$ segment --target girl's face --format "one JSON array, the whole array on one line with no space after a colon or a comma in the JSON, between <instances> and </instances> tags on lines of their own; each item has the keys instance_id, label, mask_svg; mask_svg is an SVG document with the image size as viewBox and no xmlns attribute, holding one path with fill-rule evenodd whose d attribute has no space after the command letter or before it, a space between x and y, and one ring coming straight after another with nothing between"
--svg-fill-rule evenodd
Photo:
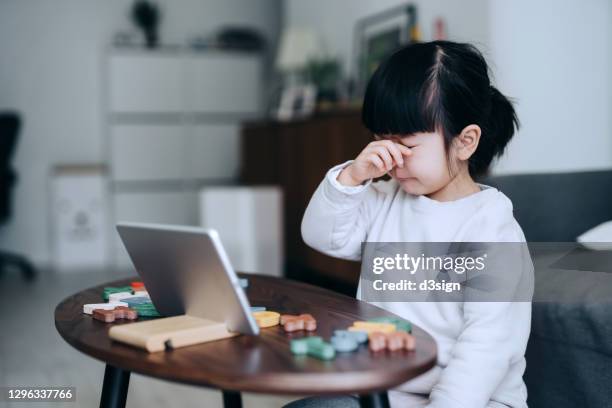
<instances>
[{"instance_id":1,"label":"girl's face","mask_svg":"<svg viewBox=\"0 0 612 408\"><path fill-rule=\"evenodd\" d=\"M395 166L389 173L400 185L405 192L415 195L427 195L438 191L447 185L451 181L452 176L449 170L449 164L444 144L443 136L439 133L416 133L406 136L399 136L390 138L395 142L402 144L408 147L412 150L412 155L404 158L404 167Z\"/></svg>"}]
</instances>

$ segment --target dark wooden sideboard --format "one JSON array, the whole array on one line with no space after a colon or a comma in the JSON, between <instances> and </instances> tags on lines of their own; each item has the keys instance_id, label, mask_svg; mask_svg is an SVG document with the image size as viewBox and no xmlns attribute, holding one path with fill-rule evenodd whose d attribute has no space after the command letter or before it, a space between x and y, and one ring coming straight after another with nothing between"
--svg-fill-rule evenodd
<instances>
[{"instance_id":1,"label":"dark wooden sideboard","mask_svg":"<svg viewBox=\"0 0 612 408\"><path fill-rule=\"evenodd\" d=\"M347 292L354 291L359 275L359 264L330 257L313 250L304 243L301 237L300 227L303 215L311 196L329 169L333 166L355 157L372 139L370 133L363 127L358 109L331 113L319 114L307 119L288 122L251 122L244 124L241 135L242 163L240 178L241 184L252 185L277 185L281 187L284 195L285 271L288 277L316 283L336 283Z\"/></svg>"}]
</instances>

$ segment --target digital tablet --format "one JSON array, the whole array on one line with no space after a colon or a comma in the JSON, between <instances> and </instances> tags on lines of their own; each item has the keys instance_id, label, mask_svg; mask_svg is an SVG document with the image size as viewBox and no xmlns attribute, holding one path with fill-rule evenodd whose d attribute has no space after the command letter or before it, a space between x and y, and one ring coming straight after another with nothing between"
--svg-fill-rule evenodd
<instances>
[{"instance_id":1,"label":"digital tablet","mask_svg":"<svg viewBox=\"0 0 612 408\"><path fill-rule=\"evenodd\" d=\"M259 329L250 311L249 303L222 245L218 234L215 230L196 227L122 222L116 225L122 241L156 308L164 316L173 316L185 314L226 323L227 329L234 332L255 335L259 333Z\"/></svg>"}]
</instances>

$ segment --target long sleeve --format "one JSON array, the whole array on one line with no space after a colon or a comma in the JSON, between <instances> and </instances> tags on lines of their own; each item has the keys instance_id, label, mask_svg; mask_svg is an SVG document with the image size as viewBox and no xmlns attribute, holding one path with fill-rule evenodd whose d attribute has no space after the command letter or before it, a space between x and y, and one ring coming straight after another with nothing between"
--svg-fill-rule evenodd
<instances>
[{"instance_id":1,"label":"long sleeve","mask_svg":"<svg viewBox=\"0 0 612 408\"><path fill-rule=\"evenodd\" d=\"M487 251L488 261L496 273L501 290L498 301L485 302L481 301L463 302L464 326L451 351L447 366L443 370L439 380L430 393L430 408L475 408L487 406L493 395L497 394L498 401L514 407L522 407L527 395L505 395L497 391L501 383L511 378L521 382L524 369L524 356L529 336L531 321L531 303L526 299L531 299L533 283L533 265L522 233L512 222L503 224L500 229L506 231L494 230L493 234L500 243L493 243ZM515 298L522 301L511 301L508 293L514 293ZM513 389L520 394L521 387L518 382ZM487 233L481 233L480 237L486 237Z\"/></svg>"},{"instance_id":2,"label":"long sleeve","mask_svg":"<svg viewBox=\"0 0 612 408\"><path fill-rule=\"evenodd\" d=\"M331 256L354 260L359 260L361 256L361 244L366 238L369 225L372 217L381 199L379 193L372 186L371 180L360 186L352 187L342 185L336 180L339 174L351 161L334 167L328 172L311 199L303 217L301 228L302 236L306 244L315 249Z\"/></svg>"},{"instance_id":3,"label":"long sleeve","mask_svg":"<svg viewBox=\"0 0 612 408\"><path fill-rule=\"evenodd\" d=\"M531 304L526 302L519 303L505 302L492 302L486 303L475 302L464 304L465 327L452 350L449 363L443 370L438 382L433 388L430 395L430 408L474 408L487 406L492 396L513 365L523 358L528 337L531 314ZM523 374L519 372L518 379Z\"/></svg>"}]
</instances>

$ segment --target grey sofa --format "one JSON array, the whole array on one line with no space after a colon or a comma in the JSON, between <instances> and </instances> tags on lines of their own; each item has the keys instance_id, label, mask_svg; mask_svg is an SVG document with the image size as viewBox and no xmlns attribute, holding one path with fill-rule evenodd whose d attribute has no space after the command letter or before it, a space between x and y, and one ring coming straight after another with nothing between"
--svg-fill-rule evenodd
<instances>
[{"instance_id":1,"label":"grey sofa","mask_svg":"<svg viewBox=\"0 0 612 408\"><path fill-rule=\"evenodd\" d=\"M528 403L531 408L548 407L612 407L612 297L609 303L568 303L554 302L533 304L532 329L527 351L527 369L524 377L528 388ZM612 220L612 170L554 174L534 174L490 177L481 181L486 184L494 186L506 194L513 202L515 217L522 227L529 242L572 242L583 232L605 221Z\"/></svg>"}]
</instances>

